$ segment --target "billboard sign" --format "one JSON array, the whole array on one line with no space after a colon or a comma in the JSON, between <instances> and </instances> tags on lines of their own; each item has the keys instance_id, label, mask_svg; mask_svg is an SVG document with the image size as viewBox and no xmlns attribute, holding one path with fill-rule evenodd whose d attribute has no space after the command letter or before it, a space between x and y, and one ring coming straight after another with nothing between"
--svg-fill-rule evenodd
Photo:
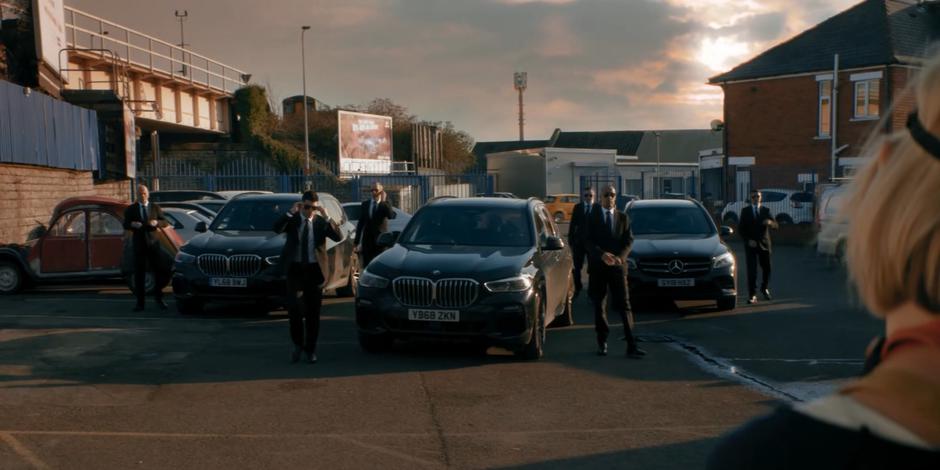
<instances>
[{"instance_id":1,"label":"billboard sign","mask_svg":"<svg viewBox=\"0 0 940 470\"><path fill-rule=\"evenodd\" d=\"M338 137L340 174L391 174L392 150L392 117L343 111L338 111Z\"/></svg>"},{"instance_id":2,"label":"billboard sign","mask_svg":"<svg viewBox=\"0 0 940 470\"><path fill-rule=\"evenodd\" d=\"M66 38L66 28L64 10L64 0L32 0L37 58L55 72L59 70L59 52L67 47Z\"/></svg>"}]
</instances>

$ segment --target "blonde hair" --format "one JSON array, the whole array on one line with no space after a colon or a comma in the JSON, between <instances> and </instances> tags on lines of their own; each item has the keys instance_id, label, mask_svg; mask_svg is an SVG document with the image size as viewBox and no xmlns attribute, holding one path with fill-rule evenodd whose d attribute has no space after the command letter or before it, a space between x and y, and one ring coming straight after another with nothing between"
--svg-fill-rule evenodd
<instances>
[{"instance_id":1,"label":"blonde hair","mask_svg":"<svg viewBox=\"0 0 940 470\"><path fill-rule=\"evenodd\" d=\"M911 300L931 312L940 313L940 156L933 156L913 140L906 128L889 135L872 139L866 148L866 154L872 156L853 182L849 191L850 197L843 213L849 224L846 253L850 275L862 300L873 314L880 316ZM923 126L934 135L940 136L940 54L934 53L924 64L911 88L915 93L918 117Z\"/></svg>"}]
</instances>

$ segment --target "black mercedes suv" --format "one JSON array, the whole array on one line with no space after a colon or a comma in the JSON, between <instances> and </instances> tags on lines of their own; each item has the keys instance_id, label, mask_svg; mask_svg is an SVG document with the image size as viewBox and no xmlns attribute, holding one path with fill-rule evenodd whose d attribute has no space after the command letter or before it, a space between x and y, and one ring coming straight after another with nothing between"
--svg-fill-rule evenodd
<instances>
[{"instance_id":1,"label":"black mercedes suv","mask_svg":"<svg viewBox=\"0 0 940 470\"><path fill-rule=\"evenodd\" d=\"M572 323L572 258L543 203L535 199L483 198L439 198L421 208L401 233L386 233L379 237L379 243L391 247L372 261L360 277L356 303L356 317L361 347L375 353L389 347L395 338L429 337L447 341L466 340L505 347L531 359L542 357L546 326L551 323L567 325Z\"/></svg>"},{"instance_id":2,"label":"black mercedes suv","mask_svg":"<svg viewBox=\"0 0 940 470\"><path fill-rule=\"evenodd\" d=\"M198 313L207 301L250 301L260 308L271 308L282 305L286 289L286 276L277 264L287 235L273 232L274 222L289 210L294 203L300 200L300 194L266 194L246 196L228 202L209 226L197 225L197 231L206 232L197 235L179 249L176 259L172 284L179 312L186 314ZM355 227L348 221L338 200L330 194L319 192L319 199L330 217L339 224L344 237L340 243L327 239L327 250L332 274L323 289L337 289L337 294L351 296L355 293L357 265L353 242Z\"/></svg>"},{"instance_id":3,"label":"black mercedes suv","mask_svg":"<svg viewBox=\"0 0 940 470\"><path fill-rule=\"evenodd\" d=\"M656 298L674 300L716 300L718 310L730 310L736 307L736 262L733 254L720 237L732 235L732 230L727 227L716 228L715 223L701 204L692 200L635 200L628 204L627 209L635 239L628 261L630 297L632 301L642 302Z\"/></svg>"}]
</instances>

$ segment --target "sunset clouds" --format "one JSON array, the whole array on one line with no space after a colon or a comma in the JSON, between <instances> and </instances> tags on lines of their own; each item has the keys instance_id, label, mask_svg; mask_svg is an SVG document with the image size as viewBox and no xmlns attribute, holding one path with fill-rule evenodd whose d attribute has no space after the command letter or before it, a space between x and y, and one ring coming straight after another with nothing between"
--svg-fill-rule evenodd
<instances>
[{"instance_id":1,"label":"sunset clouds","mask_svg":"<svg viewBox=\"0 0 940 470\"><path fill-rule=\"evenodd\" d=\"M300 93L300 25L312 25L307 34L308 93L331 105L367 102L375 97L386 97L409 107L411 112L427 120L450 120L479 140L513 140L517 131L516 96L511 84L513 71L528 71L529 87L526 93L526 137L548 139L553 129L590 130L670 128L705 128L710 120L721 117L721 89L705 85L707 79L854 4L858 0L272 0L264 3L246 0L207 1L185 4L181 1L151 2L140 0L66 0L67 4L153 35L175 42L179 36L172 9L189 9L186 38L194 50L252 73L258 83L270 85L278 99Z\"/></svg>"}]
</instances>

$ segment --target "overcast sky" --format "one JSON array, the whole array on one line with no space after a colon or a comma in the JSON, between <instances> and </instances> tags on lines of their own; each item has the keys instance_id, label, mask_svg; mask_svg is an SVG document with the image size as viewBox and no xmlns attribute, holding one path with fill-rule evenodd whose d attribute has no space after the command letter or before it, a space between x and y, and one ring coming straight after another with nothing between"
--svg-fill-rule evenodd
<instances>
[{"instance_id":1,"label":"overcast sky","mask_svg":"<svg viewBox=\"0 0 940 470\"><path fill-rule=\"evenodd\" d=\"M425 120L449 120L479 141L518 139L517 98L512 86L513 71L528 72L526 98L526 139L548 139L553 130L595 130L705 128L712 119L721 118L721 89L705 84L707 79L859 2L855 0L271 0L65 0L67 5L177 44L180 30L173 11L187 9L189 16L185 25L186 42L197 52L253 74L253 82L271 87L276 100L301 93L300 39L301 25L312 26L306 35L307 93L330 105L361 104L377 97L390 98Z\"/></svg>"}]
</instances>

